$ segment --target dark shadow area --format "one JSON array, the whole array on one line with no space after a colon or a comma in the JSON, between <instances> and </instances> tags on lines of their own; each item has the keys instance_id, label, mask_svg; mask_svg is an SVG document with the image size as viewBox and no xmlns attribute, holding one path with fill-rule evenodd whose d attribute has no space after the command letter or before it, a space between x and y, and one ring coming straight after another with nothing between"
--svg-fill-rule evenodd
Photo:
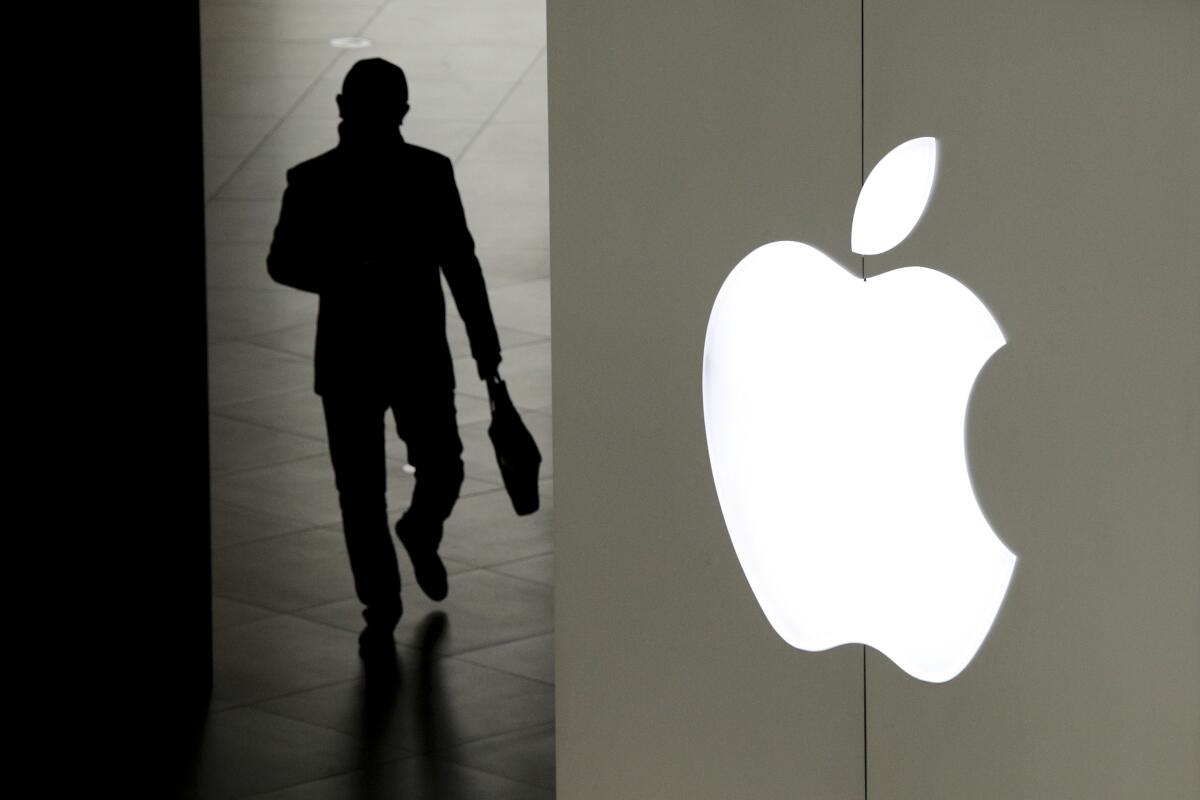
<instances>
[{"instance_id":1,"label":"dark shadow area","mask_svg":"<svg viewBox=\"0 0 1200 800\"><path fill-rule=\"evenodd\" d=\"M442 682L439 650L449 624L446 614L438 611L426 615L421 622L419 647L402 657L381 652L364 661L363 679L359 685L355 713L362 750L362 768L355 773L334 779L337 793L356 800L393 800L397 798L422 798L426 800L453 800L472 796L455 766L431 756L433 752L454 741L455 729L452 705L446 696Z\"/></svg>"},{"instance_id":2,"label":"dark shadow area","mask_svg":"<svg viewBox=\"0 0 1200 800\"><path fill-rule=\"evenodd\" d=\"M152 16L139 9L81 9L57 40L71 52L71 75L40 73L36 97L21 113L38 135L21 157L33 172L18 235L34 247L18 284L10 287L28 321L9 384L13 391L16 447L9 496L20 497L23 510L10 588L22 603L15 634L5 642L17 696L12 720L21 797L73 797L75 788L112 787L120 796L164 796L162 789L187 769L180 756L193 745L212 682L203 198L198 11L196 2L183 2ZM171 88L148 101L143 85L125 97L124 112L114 114L113 95L97 87L85 66L102 63L115 74L140 75L152 63L157 81ZM137 51L111 46L114 39L140 41Z\"/></svg>"},{"instance_id":3,"label":"dark shadow area","mask_svg":"<svg viewBox=\"0 0 1200 800\"><path fill-rule=\"evenodd\" d=\"M445 743L453 741L455 726L452 703L448 700L442 678L438 649L450 624L444 612L435 612L425 616L420 629L420 656L417 666L417 690L414 706L415 726L418 738L415 744L420 752L429 753L445 747ZM431 758L424 758L419 761L414 790L434 800L446 800L465 796L465 791L457 771L444 762Z\"/></svg>"},{"instance_id":4,"label":"dark shadow area","mask_svg":"<svg viewBox=\"0 0 1200 800\"><path fill-rule=\"evenodd\" d=\"M363 753L364 765L354 796L360 800L383 800L397 796L390 785L390 762L395 758L389 746L392 728L404 712L404 681L403 666L393 647L364 661L364 679L360 686L358 712Z\"/></svg>"}]
</instances>

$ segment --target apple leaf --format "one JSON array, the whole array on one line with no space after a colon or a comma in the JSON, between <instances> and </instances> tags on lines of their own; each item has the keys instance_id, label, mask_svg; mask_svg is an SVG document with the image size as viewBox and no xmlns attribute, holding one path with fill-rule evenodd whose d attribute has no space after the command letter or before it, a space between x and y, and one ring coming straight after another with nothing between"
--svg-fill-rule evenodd
<instances>
[{"instance_id":1,"label":"apple leaf","mask_svg":"<svg viewBox=\"0 0 1200 800\"><path fill-rule=\"evenodd\" d=\"M892 249L908 236L920 220L932 191L937 166L937 140L932 137L918 137L900 144L883 157L869 174L860 191L853 218L851 238L852 251L861 255L875 255Z\"/></svg>"}]
</instances>

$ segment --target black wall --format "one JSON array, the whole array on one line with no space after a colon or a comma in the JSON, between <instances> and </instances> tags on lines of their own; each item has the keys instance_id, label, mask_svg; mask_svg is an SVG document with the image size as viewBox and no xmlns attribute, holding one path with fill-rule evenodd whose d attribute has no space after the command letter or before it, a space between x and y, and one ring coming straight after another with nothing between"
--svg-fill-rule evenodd
<instances>
[{"instance_id":1,"label":"black wall","mask_svg":"<svg viewBox=\"0 0 1200 800\"><path fill-rule=\"evenodd\" d=\"M6 650L17 675L18 736L29 751L21 759L34 784L51 797L67 786L109 786L140 774L150 787L152 773L174 767L178 745L198 730L184 723L201 718L212 684L203 197L198 6L187 0L181 3L87 10L40 22L48 33L20 56L13 118L21 143L9 149L19 189L9 264L10 428L9 532L15 634Z\"/></svg>"}]
</instances>

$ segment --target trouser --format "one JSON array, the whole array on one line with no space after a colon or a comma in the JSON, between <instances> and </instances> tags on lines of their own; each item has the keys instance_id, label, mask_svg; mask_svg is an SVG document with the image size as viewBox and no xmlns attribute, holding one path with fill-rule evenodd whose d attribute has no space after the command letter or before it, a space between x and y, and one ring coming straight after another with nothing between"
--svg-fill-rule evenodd
<instances>
[{"instance_id":1,"label":"trouser","mask_svg":"<svg viewBox=\"0 0 1200 800\"><path fill-rule=\"evenodd\" d=\"M452 391L432 398L400 397L388 400L326 394L322 396L329 444L347 547L357 595L365 607L363 615L369 625L393 628L401 615L400 582L396 553L388 523L386 499L387 475L384 434L386 412L390 407L399 437L407 444L409 462L415 469L415 485L409 509L404 514L407 529L415 535L428 536L435 547L442 537L442 524L455 505L463 479L462 446L458 433Z\"/></svg>"}]
</instances>

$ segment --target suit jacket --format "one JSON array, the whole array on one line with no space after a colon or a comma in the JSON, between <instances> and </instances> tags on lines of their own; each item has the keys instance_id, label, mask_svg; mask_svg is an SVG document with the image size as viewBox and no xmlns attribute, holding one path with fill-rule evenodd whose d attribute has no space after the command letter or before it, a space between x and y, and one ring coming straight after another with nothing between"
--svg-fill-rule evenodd
<instances>
[{"instance_id":1,"label":"suit jacket","mask_svg":"<svg viewBox=\"0 0 1200 800\"><path fill-rule=\"evenodd\" d=\"M500 347L483 279L448 157L405 143L397 130L366 139L349 137L343 123L340 146L289 170L281 211L267 260L268 272L276 282L320 295L315 356L315 389L318 394L430 393L443 395L454 389L454 373L445 331L445 307L439 272L444 275L466 326L472 353L482 374L489 374L500 361Z\"/></svg>"}]
</instances>

